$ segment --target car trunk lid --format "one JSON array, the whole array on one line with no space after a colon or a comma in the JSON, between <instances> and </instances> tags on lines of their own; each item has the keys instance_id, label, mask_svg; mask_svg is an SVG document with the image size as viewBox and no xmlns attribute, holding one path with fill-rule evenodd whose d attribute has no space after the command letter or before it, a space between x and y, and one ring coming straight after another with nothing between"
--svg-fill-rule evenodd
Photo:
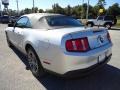
<instances>
[{"instance_id":1,"label":"car trunk lid","mask_svg":"<svg viewBox=\"0 0 120 90\"><path fill-rule=\"evenodd\" d=\"M90 49L94 49L100 47L101 47L109 43L110 41L108 38L108 33L105 29L104 31L104 28L98 29L94 29L92 28L90 29L91 28L87 29L75 32L70 33L70 34L73 40L74 39L87 37L89 44Z\"/></svg>"}]
</instances>

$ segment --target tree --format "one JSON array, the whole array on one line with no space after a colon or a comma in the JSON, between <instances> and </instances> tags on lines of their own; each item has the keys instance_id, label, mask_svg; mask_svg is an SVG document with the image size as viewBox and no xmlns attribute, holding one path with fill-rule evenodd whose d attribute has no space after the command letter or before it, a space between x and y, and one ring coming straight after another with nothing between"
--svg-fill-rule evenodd
<instances>
[{"instance_id":1,"label":"tree","mask_svg":"<svg viewBox=\"0 0 120 90\"><path fill-rule=\"evenodd\" d=\"M73 7L72 11L72 15L74 15L74 17L79 18L81 18L82 12L82 6L80 5Z\"/></svg>"},{"instance_id":2,"label":"tree","mask_svg":"<svg viewBox=\"0 0 120 90\"><path fill-rule=\"evenodd\" d=\"M98 12L98 15L104 15L106 11L105 8L106 3L105 0L98 0L97 6L98 5L99 6L99 10L98 11L101 9L103 9L103 12Z\"/></svg>"},{"instance_id":3,"label":"tree","mask_svg":"<svg viewBox=\"0 0 120 90\"><path fill-rule=\"evenodd\" d=\"M32 13L32 10L28 8L25 8L24 10L24 14L28 14Z\"/></svg>"},{"instance_id":4,"label":"tree","mask_svg":"<svg viewBox=\"0 0 120 90\"><path fill-rule=\"evenodd\" d=\"M100 8L104 8L104 7L106 4L105 0L98 0L98 3L97 3Z\"/></svg>"},{"instance_id":5,"label":"tree","mask_svg":"<svg viewBox=\"0 0 120 90\"><path fill-rule=\"evenodd\" d=\"M35 14L36 13L38 12L38 7L34 7L34 10L32 7L32 12L33 10Z\"/></svg>"},{"instance_id":6,"label":"tree","mask_svg":"<svg viewBox=\"0 0 120 90\"><path fill-rule=\"evenodd\" d=\"M71 11L72 9L70 5L68 5L64 10L66 15L71 16Z\"/></svg>"},{"instance_id":7,"label":"tree","mask_svg":"<svg viewBox=\"0 0 120 90\"><path fill-rule=\"evenodd\" d=\"M90 5L89 4L89 9L88 18L91 19L96 17L96 12L94 11L94 7Z\"/></svg>"},{"instance_id":8,"label":"tree","mask_svg":"<svg viewBox=\"0 0 120 90\"><path fill-rule=\"evenodd\" d=\"M43 13L45 11L43 9L39 9L39 13Z\"/></svg>"},{"instance_id":9,"label":"tree","mask_svg":"<svg viewBox=\"0 0 120 90\"><path fill-rule=\"evenodd\" d=\"M85 18L86 18L87 7L87 3L84 3L83 6L83 15L82 13L84 19Z\"/></svg>"},{"instance_id":10,"label":"tree","mask_svg":"<svg viewBox=\"0 0 120 90\"><path fill-rule=\"evenodd\" d=\"M17 15L17 11L15 10L9 9L8 11L10 16L12 16Z\"/></svg>"},{"instance_id":11,"label":"tree","mask_svg":"<svg viewBox=\"0 0 120 90\"><path fill-rule=\"evenodd\" d=\"M25 10L21 10L20 12L20 16L25 14L24 11Z\"/></svg>"},{"instance_id":12,"label":"tree","mask_svg":"<svg viewBox=\"0 0 120 90\"><path fill-rule=\"evenodd\" d=\"M113 15L115 16L120 15L120 8L118 3L116 3L114 4L108 8L108 14Z\"/></svg>"},{"instance_id":13,"label":"tree","mask_svg":"<svg viewBox=\"0 0 120 90\"><path fill-rule=\"evenodd\" d=\"M95 5L93 8L93 13L95 19L99 14L99 9L100 9L98 5Z\"/></svg>"},{"instance_id":14,"label":"tree","mask_svg":"<svg viewBox=\"0 0 120 90\"><path fill-rule=\"evenodd\" d=\"M58 5L60 4L54 4L52 7L54 13L64 14L64 9L63 8Z\"/></svg>"},{"instance_id":15,"label":"tree","mask_svg":"<svg viewBox=\"0 0 120 90\"><path fill-rule=\"evenodd\" d=\"M35 7L34 9L35 13L39 12L40 13L46 12L47 13L57 13L66 15L71 16L77 18L82 18L80 17L85 18L86 16L87 5L85 2L83 5L79 5L72 7L69 5L67 7L63 8L58 4L54 4L52 7L52 9L48 9L44 11L43 9L38 9L38 7ZM95 18L99 15L101 15L99 12L99 11L101 8L104 9L104 14L103 12L102 15L105 15L106 11L107 11L107 15L108 14L116 16L120 15L120 7L118 3L116 3L109 7L108 10L106 10L105 9L104 7L106 3L105 4L105 0L98 0L98 3L94 6L89 5L89 13L88 18ZM25 9L20 11L20 15L32 13L33 9L25 8ZM9 15L17 15L17 12L14 10L9 10ZM3 13L4 15L4 10Z\"/></svg>"},{"instance_id":16,"label":"tree","mask_svg":"<svg viewBox=\"0 0 120 90\"><path fill-rule=\"evenodd\" d=\"M46 9L45 13L54 13L53 9Z\"/></svg>"}]
</instances>

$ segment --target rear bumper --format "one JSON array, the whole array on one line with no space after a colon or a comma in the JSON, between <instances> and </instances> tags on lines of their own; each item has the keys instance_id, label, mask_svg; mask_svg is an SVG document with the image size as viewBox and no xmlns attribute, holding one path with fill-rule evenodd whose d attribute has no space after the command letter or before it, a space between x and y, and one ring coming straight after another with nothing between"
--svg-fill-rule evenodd
<instances>
[{"instance_id":1,"label":"rear bumper","mask_svg":"<svg viewBox=\"0 0 120 90\"><path fill-rule=\"evenodd\" d=\"M75 77L84 76L89 74L95 71L109 62L111 58L112 54L110 54L110 55L103 60L103 61L96 64L87 68L83 69L76 70L72 71L70 71L60 76L65 77Z\"/></svg>"}]
</instances>

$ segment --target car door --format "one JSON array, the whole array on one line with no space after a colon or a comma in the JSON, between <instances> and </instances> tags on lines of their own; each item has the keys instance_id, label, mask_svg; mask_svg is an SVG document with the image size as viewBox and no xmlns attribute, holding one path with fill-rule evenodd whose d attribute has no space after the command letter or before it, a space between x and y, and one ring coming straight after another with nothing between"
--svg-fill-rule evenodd
<instances>
[{"instance_id":1,"label":"car door","mask_svg":"<svg viewBox=\"0 0 120 90\"><path fill-rule=\"evenodd\" d=\"M26 17L22 17L16 22L14 30L14 43L17 47L21 47L24 36L24 31L29 28L28 25L28 21L29 21L28 17L24 16Z\"/></svg>"},{"instance_id":2,"label":"car door","mask_svg":"<svg viewBox=\"0 0 120 90\"><path fill-rule=\"evenodd\" d=\"M102 25L103 23L103 16L99 16L97 19L97 25Z\"/></svg>"}]
</instances>

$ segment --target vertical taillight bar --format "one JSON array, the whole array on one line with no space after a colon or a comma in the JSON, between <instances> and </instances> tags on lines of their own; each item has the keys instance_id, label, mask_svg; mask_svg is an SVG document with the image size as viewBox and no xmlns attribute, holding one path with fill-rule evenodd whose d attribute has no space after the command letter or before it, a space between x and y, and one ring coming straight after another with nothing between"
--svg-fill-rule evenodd
<instances>
[{"instance_id":1,"label":"vertical taillight bar","mask_svg":"<svg viewBox=\"0 0 120 90\"><path fill-rule=\"evenodd\" d=\"M66 50L70 52L84 52L89 50L89 48L90 50L88 41L87 37L83 38L75 39L67 40L66 43Z\"/></svg>"}]
</instances>

